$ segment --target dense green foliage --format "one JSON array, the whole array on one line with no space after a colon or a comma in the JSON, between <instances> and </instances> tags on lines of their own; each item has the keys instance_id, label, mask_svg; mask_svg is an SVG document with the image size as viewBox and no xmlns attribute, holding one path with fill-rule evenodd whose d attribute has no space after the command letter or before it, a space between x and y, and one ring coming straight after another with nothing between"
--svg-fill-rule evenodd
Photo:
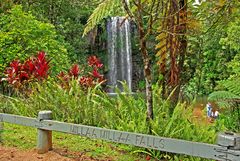
<instances>
[{"instance_id":1,"label":"dense green foliage","mask_svg":"<svg viewBox=\"0 0 240 161\"><path fill-rule=\"evenodd\" d=\"M227 25L225 37L221 38L219 43L221 44L223 49L227 49L228 48L235 56L226 63L226 69L222 71L228 71L228 78L224 80L219 81L218 85L216 88L217 91L214 92L209 95L209 99L217 102L220 108L223 108L222 112L222 116L220 121L224 123L227 128L233 131L239 131L240 129L240 91L240 55L240 50L239 45L240 39L239 34L240 36L239 28L240 30L239 24L240 26L240 18L239 14L240 12L239 8L235 8L233 15L232 21ZM238 6L240 5L238 2Z\"/></svg>"},{"instance_id":2,"label":"dense green foliage","mask_svg":"<svg viewBox=\"0 0 240 161\"><path fill-rule=\"evenodd\" d=\"M27 90L13 96L0 95L0 112L36 117L39 110L53 110L54 119L58 120L132 132L147 133L162 136L202 142L215 143L216 132L227 129L236 132L240 130L240 18L240 2L236 0L203 1L197 5L188 0L187 5L182 6L186 1L180 0L149 0L143 1L129 0L129 5L119 0L58 0L54 1L44 0L23 1L3 0L0 3L0 78L10 72L16 73L16 69L3 73L11 61L19 59L22 63L39 51L45 51L50 61L49 67L52 71L47 73L51 76L62 71L65 71L58 75L59 80L46 76L47 80L36 82L23 83L23 87L27 83ZM141 84L142 88L147 85L151 88L152 99L145 99L139 94L134 97L126 95L118 91L116 98L110 98L98 83L103 81L104 75L99 74L95 65L85 69L86 59L90 54L97 54L104 58L108 57L101 53L106 53L106 40L105 25L107 17L116 15L131 18L138 26L130 31L138 30L139 34L135 34L133 40L137 53L143 53L145 76L148 82ZM209 100L217 103L220 113L219 119L212 124L204 125L200 122L193 121L193 108L191 103L192 99L207 96ZM186 156L176 156L160 152L133 148L138 152L144 152L160 159L185 160ZM153 100L153 107L154 119L146 121L146 100ZM26 71L22 69L18 74L12 74L13 82L19 81L24 82L25 78L21 81L20 76ZM93 88L91 79L94 75L102 81L95 81ZM80 87L78 83L83 84L89 83L89 88ZM173 97L176 101L180 95L183 103L172 101ZM71 63L74 65L68 70ZM76 63L82 63L79 67ZM4 86L2 79L0 83ZM17 68L21 68L24 63ZM126 89L126 93L130 92Z\"/></svg>"},{"instance_id":3,"label":"dense green foliage","mask_svg":"<svg viewBox=\"0 0 240 161\"><path fill-rule=\"evenodd\" d=\"M44 23L36 20L36 18L29 13L22 11L22 6L16 6L6 13L1 15L0 20L0 70L1 74L9 64L12 61L16 59L24 60L29 57L33 55L39 51L45 51L51 59L51 64L53 73L58 73L62 69L68 66L69 62L68 55L67 57L67 52L63 38L61 36L57 35L54 26L48 23Z\"/></svg>"},{"instance_id":4,"label":"dense green foliage","mask_svg":"<svg viewBox=\"0 0 240 161\"><path fill-rule=\"evenodd\" d=\"M219 1L218 3L212 2L204 2L196 8L191 9L193 15L192 16L195 21L197 28L189 36L189 46L188 44L189 52L189 57L187 57L187 62L185 65L185 69L184 74L186 77L186 83L184 92L195 96L202 95L207 95L215 90L215 88L218 84L218 80L219 81L226 79L235 71L239 71L238 61L239 55L238 43L240 34L238 29L239 25L240 14L239 7L240 3L237 1Z\"/></svg>"},{"instance_id":5,"label":"dense green foliage","mask_svg":"<svg viewBox=\"0 0 240 161\"><path fill-rule=\"evenodd\" d=\"M87 92L80 89L76 81L72 81L70 90L65 90L55 83L47 82L41 85L36 85L36 91L28 98L9 98L1 96L1 102L0 106L2 111L8 113L13 113L21 115L36 117L39 110L52 110L54 119L62 121L78 123L125 131L143 133L149 133L149 122L146 121L144 99L140 95L133 97L119 93L116 98L111 98L105 93L98 88L90 89ZM215 143L215 128L208 126L196 124L192 121L192 108L186 108L186 104L178 104L172 116L169 115L169 102L158 97L159 93L161 93L161 89L157 85L154 89L154 107L159 107L154 111L156 118L150 123L152 127L151 132L155 135L177 138L188 140L212 143ZM181 155L180 159L184 157Z\"/></svg>"},{"instance_id":6,"label":"dense green foliage","mask_svg":"<svg viewBox=\"0 0 240 161\"><path fill-rule=\"evenodd\" d=\"M82 37L83 33L84 27L91 12L95 7L99 0L56 0L52 1L46 0L35 0L31 3L27 0L23 0L19 3L21 3L25 11L30 11L38 20L50 23L54 25L58 34L59 35L63 36L68 45L67 47L70 58L73 62L82 62L82 58L87 54L95 54L93 50L90 50L90 41L91 37Z\"/></svg>"},{"instance_id":7,"label":"dense green foliage","mask_svg":"<svg viewBox=\"0 0 240 161\"><path fill-rule=\"evenodd\" d=\"M53 1L45 0L34 0L30 2L27 0L16 1L10 0L2 0L0 3L0 13L5 13L15 5L21 5L25 12L30 12L39 21L52 24L55 27L57 35L64 38L65 42L68 43L64 45L68 52L68 56L72 62L82 62L82 58L86 58L86 54L95 54L96 50L90 42L95 43L95 42L91 40L95 40L95 34L84 37L82 37L83 33L84 27L91 12L99 2L96 0L80 0L82 1L74 0L57 0Z\"/></svg>"}]
</instances>

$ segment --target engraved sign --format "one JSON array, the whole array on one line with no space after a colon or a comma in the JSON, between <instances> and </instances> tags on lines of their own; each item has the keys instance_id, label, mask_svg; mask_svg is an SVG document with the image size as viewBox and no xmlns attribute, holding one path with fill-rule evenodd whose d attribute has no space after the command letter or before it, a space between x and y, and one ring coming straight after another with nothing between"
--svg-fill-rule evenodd
<instances>
[{"instance_id":1,"label":"engraved sign","mask_svg":"<svg viewBox=\"0 0 240 161\"><path fill-rule=\"evenodd\" d=\"M2 137L1 133L3 132L3 117L1 113L0 115L0 144L2 141Z\"/></svg>"},{"instance_id":2,"label":"engraved sign","mask_svg":"<svg viewBox=\"0 0 240 161\"><path fill-rule=\"evenodd\" d=\"M133 145L143 147L155 149L164 149L164 139L158 138L157 137L148 135L131 133L127 132L123 132L114 130L110 130L101 128L90 127L81 125L71 125L69 131L70 133L75 134L86 137L93 138L101 139L119 143L121 143Z\"/></svg>"},{"instance_id":3,"label":"engraved sign","mask_svg":"<svg viewBox=\"0 0 240 161\"><path fill-rule=\"evenodd\" d=\"M0 122L3 122L3 116L4 115L0 114Z\"/></svg>"}]
</instances>

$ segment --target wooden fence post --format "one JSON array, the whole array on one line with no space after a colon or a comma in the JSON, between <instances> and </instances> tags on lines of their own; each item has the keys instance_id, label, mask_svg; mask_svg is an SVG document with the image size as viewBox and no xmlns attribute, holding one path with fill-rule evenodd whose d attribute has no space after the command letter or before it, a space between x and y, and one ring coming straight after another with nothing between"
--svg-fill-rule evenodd
<instances>
[{"instance_id":1,"label":"wooden fence post","mask_svg":"<svg viewBox=\"0 0 240 161\"><path fill-rule=\"evenodd\" d=\"M229 132L221 132L223 133L219 133L218 136L218 145L220 145L228 148L229 149L236 150L240 150L240 135L235 133Z\"/></svg>"},{"instance_id":2,"label":"wooden fence post","mask_svg":"<svg viewBox=\"0 0 240 161\"><path fill-rule=\"evenodd\" d=\"M239 161L240 157L240 135L235 133L229 132L223 132L218 134L217 143L221 146L227 148L227 151L226 151L220 156L221 160L232 161Z\"/></svg>"},{"instance_id":3,"label":"wooden fence post","mask_svg":"<svg viewBox=\"0 0 240 161\"><path fill-rule=\"evenodd\" d=\"M0 114L0 143L4 142L3 141L3 135L2 137L4 128L3 126L4 126L2 119L2 116Z\"/></svg>"},{"instance_id":4,"label":"wooden fence post","mask_svg":"<svg viewBox=\"0 0 240 161\"><path fill-rule=\"evenodd\" d=\"M52 131L46 130L40 129L42 128L38 128L38 132L37 145L37 149L39 154L42 154L48 152L50 150L52 150ZM38 119L40 123L43 120L52 120L52 112L50 111L40 111L38 114Z\"/></svg>"}]
</instances>

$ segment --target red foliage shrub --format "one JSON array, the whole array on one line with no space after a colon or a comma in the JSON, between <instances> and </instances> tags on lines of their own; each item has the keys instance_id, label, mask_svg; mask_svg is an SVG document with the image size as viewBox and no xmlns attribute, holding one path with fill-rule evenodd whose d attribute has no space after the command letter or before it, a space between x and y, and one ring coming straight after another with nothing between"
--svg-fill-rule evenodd
<instances>
[{"instance_id":1,"label":"red foliage shrub","mask_svg":"<svg viewBox=\"0 0 240 161\"><path fill-rule=\"evenodd\" d=\"M28 90L26 85L30 82L36 81L43 80L48 77L49 71L49 62L46 58L46 54L43 52L38 52L36 56L28 59L23 63L19 63L21 62L19 60L15 60L11 62L9 68L8 66L4 73L5 74L5 78L1 79L8 82L10 86L11 86L16 89ZM60 81L61 81L61 85L64 89L69 87L69 81L72 79L78 80L78 81L80 85L83 89L86 89L90 87L93 87L99 83L103 82L104 78L102 74L100 74L100 70L103 66L103 65L99 59L95 56L90 56L88 59L88 66L82 67L81 70L78 64L74 64L69 70L68 73L60 72L58 76L57 76ZM89 72L84 71L84 69L89 70L90 68Z\"/></svg>"},{"instance_id":2,"label":"red foliage shrub","mask_svg":"<svg viewBox=\"0 0 240 161\"><path fill-rule=\"evenodd\" d=\"M80 85L86 88L91 87L95 86L94 85L94 81L93 77L90 77L82 76L79 81Z\"/></svg>"},{"instance_id":3,"label":"red foliage shrub","mask_svg":"<svg viewBox=\"0 0 240 161\"><path fill-rule=\"evenodd\" d=\"M103 65L100 61L96 56L90 56L88 59L88 65L95 68L102 68L103 66Z\"/></svg>"},{"instance_id":4,"label":"red foliage shrub","mask_svg":"<svg viewBox=\"0 0 240 161\"><path fill-rule=\"evenodd\" d=\"M39 52L36 58L33 59L34 68L35 70L33 71L35 78L36 78L40 79L47 78L48 74L49 66L49 61L46 60L46 54L43 52Z\"/></svg>"},{"instance_id":5,"label":"red foliage shrub","mask_svg":"<svg viewBox=\"0 0 240 161\"><path fill-rule=\"evenodd\" d=\"M69 75L65 74L64 72L60 72L57 77L58 77L58 78L61 82L61 86L64 88L69 86L69 82L70 78Z\"/></svg>"},{"instance_id":6,"label":"red foliage shrub","mask_svg":"<svg viewBox=\"0 0 240 161\"><path fill-rule=\"evenodd\" d=\"M69 71L69 76L74 76L72 77L77 78L79 76L80 72L80 70L79 65L75 64L74 64Z\"/></svg>"},{"instance_id":7,"label":"red foliage shrub","mask_svg":"<svg viewBox=\"0 0 240 161\"><path fill-rule=\"evenodd\" d=\"M19 60L15 60L11 62L9 68L8 66L4 73L6 77L1 80L6 80L9 84L10 85L15 88L19 88L25 84L32 81L36 79L38 80L42 80L46 78L47 78L49 69L49 61L46 60L46 54L43 52L38 52L36 57L34 57L30 58L23 63L19 63L21 62Z\"/></svg>"},{"instance_id":8,"label":"red foliage shrub","mask_svg":"<svg viewBox=\"0 0 240 161\"><path fill-rule=\"evenodd\" d=\"M61 85L63 88L67 88L69 85L70 78L71 79L79 80L79 83L82 88L86 89L90 87L93 87L99 83L104 82L104 78L102 74L100 74L100 70L103 66L103 65L99 59L95 56L90 56L88 59L88 67L82 67L82 69L90 69L90 72L82 72L85 70L80 70L80 69L79 65L75 64L70 68L68 74L66 74L63 72L61 72L58 76L58 77L61 81Z\"/></svg>"}]
</instances>

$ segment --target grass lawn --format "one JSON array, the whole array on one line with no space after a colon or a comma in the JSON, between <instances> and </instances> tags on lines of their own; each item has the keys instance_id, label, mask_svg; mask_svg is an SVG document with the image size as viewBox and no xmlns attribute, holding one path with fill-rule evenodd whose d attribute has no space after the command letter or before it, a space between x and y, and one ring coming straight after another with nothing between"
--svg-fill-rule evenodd
<instances>
[{"instance_id":1,"label":"grass lawn","mask_svg":"<svg viewBox=\"0 0 240 161\"><path fill-rule=\"evenodd\" d=\"M120 161L134 161L136 160L141 161L145 160L146 156L142 156L130 153L130 149L132 152L134 147L125 145L117 144L104 141L91 139L75 135L61 133L59 132L53 132L53 149L64 149L68 151L85 153L83 154L98 159L108 159ZM36 147L37 128L33 128L16 125L4 123L4 129L2 133L2 138L3 146L10 147L15 147L21 149L32 149ZM67 157L71 157L70 155Z\"/></svg>"}]
</instances>

